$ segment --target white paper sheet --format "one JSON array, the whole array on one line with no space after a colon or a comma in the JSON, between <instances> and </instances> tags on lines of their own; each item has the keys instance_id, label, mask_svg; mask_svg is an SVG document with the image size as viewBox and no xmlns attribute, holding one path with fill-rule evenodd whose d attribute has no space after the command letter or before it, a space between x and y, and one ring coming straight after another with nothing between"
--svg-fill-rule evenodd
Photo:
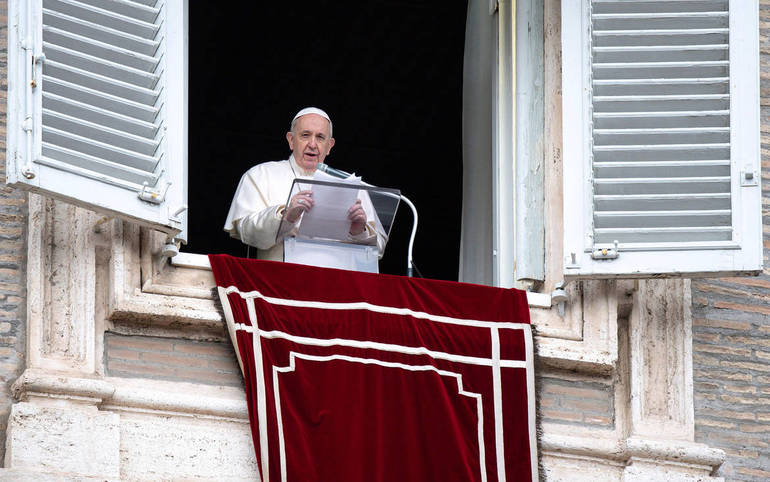
<instances>
[{"instance_id":1,"label":"white paper sheet","mask_svg":"<svg viewBox=\"0 0 770 482\"><path fill-rule=\"evenodd\" d=\"M348 218L348 210L355 203L358 196L359 190L354 188L348 189L343 189L331 186L302 184L298 182L299 190L312 190L314 204L312 209L303 215L297 234L301 236L341 240L348 239L351 222ZM315 180L347 183L356 186L361 186L361 178L354 176L342 180L317 170L314 177Z\"/></svg>"}]
</instances>

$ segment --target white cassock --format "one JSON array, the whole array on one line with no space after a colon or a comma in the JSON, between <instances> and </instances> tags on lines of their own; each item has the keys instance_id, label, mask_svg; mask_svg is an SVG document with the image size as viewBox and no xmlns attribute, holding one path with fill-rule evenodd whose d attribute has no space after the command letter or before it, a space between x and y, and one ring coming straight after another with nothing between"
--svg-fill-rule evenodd
<instances>
[{"instance_id":1,"label":"white cassock","mask_svg":"<svg viewBox=\"0 0 770 482\"><path fill-rule=\"evenodd\" d=\"M298 165L292 155L288 160L261 163L251 168L242 176L233 199L224 228L232 237L239 239L244 243L257 248L257 258L278 261L284 261L283 242L276 242L278 231L294 179L313 179L313 173L305 171ZM367 195L362 201L367 218L367 228L360 236L351 236L351 241L365 244L377 244L381 258L385 244L385 238L381 228L375 226L376 216Z\"/></svg>"}]
</instances>

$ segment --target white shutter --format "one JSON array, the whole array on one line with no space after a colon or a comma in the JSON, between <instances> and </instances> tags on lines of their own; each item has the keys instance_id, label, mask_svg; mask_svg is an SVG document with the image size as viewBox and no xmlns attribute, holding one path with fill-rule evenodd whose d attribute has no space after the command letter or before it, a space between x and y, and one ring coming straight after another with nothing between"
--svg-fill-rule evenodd
<instances>
[{"instance_id":1,"label":"white shutter","mask_svg":"<svg viewBox=\"0 0 770 482\"><path fill-rule=\"evenodd\" d=\"M10 184L148 225L175 235L184 230L186 219L186 93L187 12L185 0L11 0L9 4L8 131L7 180Z\"/></svg>"},{"instance_id":2,"label":"white shutter","mask_svg":"<svg viewBox=\"0 0 770 482\"><path fill-rule=\"evenodd\" d=\"M758 272L762 268L759 127L759 93L758 6L756 0L578 0L562 2L564 176L564 275L596 277L711 275Z\"/></svg>"}]
</instances>

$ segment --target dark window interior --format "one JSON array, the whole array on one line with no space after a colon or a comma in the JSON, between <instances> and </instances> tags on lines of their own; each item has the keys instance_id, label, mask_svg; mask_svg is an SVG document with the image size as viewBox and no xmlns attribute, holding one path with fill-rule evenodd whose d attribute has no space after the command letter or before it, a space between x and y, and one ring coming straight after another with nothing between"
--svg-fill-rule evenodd
<instances>
[{"instance_id":1,"label":"dark window interior","mask_svg":"<svg viewBox=\"0 0 770 482\"><path fill-rule=\"evenodd\" d=\"M426 278L457 280L461 214L462 170L462 78L466 1L426 0L321 0L312 2L190 2L189 125L189 242L185 252L245 254L245 247L221 230L240 175L257 162L289 158L285 135L292 117L301 107L316 106L325 109L333 119L336 144L326 163L360 175L371 184L399 189L417 205L420 221L414 252L415 263ZM412 223L411 211L402 203L380 269L382 273L405 274L407 245Z\"/></svg>"}]
</instances>

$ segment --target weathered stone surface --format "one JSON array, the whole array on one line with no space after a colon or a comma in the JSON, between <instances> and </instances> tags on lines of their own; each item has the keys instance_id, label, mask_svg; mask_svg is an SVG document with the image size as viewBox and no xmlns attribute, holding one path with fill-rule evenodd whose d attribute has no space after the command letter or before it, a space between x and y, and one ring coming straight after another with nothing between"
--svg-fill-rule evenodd
<instances>
[{"instance_id":1,"label":"weathered stone surface","mask_svg":"<svg viewBox=\"0 0 770 482\"><path fill-rule=\"evenodd\" d=\"M24 402L13 404L9 421L8 437L6 447L5 467L17 469L32 468L38 471L47 471L52 474L61 473L87 477L118 478L120 473L120 459L119 454L120 440L119 415L93 409L81 409L42 407Z\"/></svg>"},{"instance_id":2,"label":"weathered stone surface","mask_svg":"<svg viewBox=\"0 0 770 482\"><path fill-rule=\"evenodd\" d=\"M248 423L244 421L233 422L201 419L190 417L160 417L151 415L123 413L121 417L120 440L121 477L125 480L195 479L200 480L258 480L256 461Z\"/></svg>"}]
</instances>

